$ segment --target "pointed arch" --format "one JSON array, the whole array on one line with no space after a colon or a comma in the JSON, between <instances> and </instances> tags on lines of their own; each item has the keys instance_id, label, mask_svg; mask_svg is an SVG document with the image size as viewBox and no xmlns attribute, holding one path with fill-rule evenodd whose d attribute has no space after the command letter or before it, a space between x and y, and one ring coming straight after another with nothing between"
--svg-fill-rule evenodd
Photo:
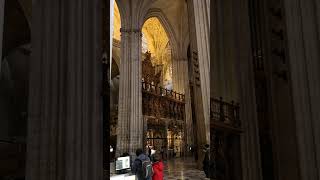
<instances>
[{"instance_id":1,"label":"pointed arch","mask_svg":"<svg viewBox=\"0 0 320 180\"><path fill-rule=\"evenodd\" d=\"M121 26L122 28L125 24L125 22L126 22L124 17L126 17L126 12L125 8L126 10L124 3L123 5L123 0L115 0L115 2L119 10L120 18L121 22Z\"/></svg>"},{"instance_id":2,"label":"pointed arch","mask_svg":"<svg viewBox=\"0 0 320 180\"><path fill-rule=\"evenodd\" d=\"M174 32L172 27L167 18L164 14L161 9L155 8L151 8L153 9L149 9L149 10L146 14L142 20L140 24L141 28L148 19L154 17L158 18L158 19L164 28L166 32L168 37L171 44L172 49L172 53L173 59L176 59L178 56L178 46L176 37L175 32Z\"/></svg>"}]
</instances>

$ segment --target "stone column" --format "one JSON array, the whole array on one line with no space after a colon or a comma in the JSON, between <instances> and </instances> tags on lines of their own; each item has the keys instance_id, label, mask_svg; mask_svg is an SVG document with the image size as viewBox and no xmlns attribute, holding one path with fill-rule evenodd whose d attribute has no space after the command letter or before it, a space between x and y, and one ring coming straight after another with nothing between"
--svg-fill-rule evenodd
<instances>
[{"instance_id":1,"label":"stone column","mask_svg":"<svg viewBox=\"0 0 320 180\"><path fill-rule=\"evenodd\" d=\"M200 76L201 82L201 86L203 105L203 109L205 121L206 128L207 132L210 132L210 118L209 114L210 104L210 50L209 21L208 11L209 5L206 5L207 1L201 0L193 0L193 7L195 22L196 38L197 48L199 63ZM210 140L210 135L211 134L207 133L206 138L208 143Z\"/></svg>"},{"instance_id":2,"label":"stone column","mask_svg":"<svg viewBox=\"0 0 320 180\"><path fill-rule=\"evenodd\" d=\"M5 4L5 0L0 0L0 75L1 73L2 57L2 49L3 41L2 43L3 39L3 34L4 18Z\"/></svg>"},{"instance_id":3,"label":"stone column","mask_svg":"<svg viewBox=\"0 0 320 180\"><path fill-rule=\"evenodd\" d=\"M142 101L141 78L141 66L142 36L141 29L137 28L130 28L122 27L121 30L121 49L120 82L119 105L118 142L118 154L125 152L129 152L134 155L137 148L142 148L143 142L143 130L142 107Z\"/></svg>"},{"instance_id":4,"label":"stone column","mask_svg":"<svg viewBox=\"0 0 320 180\"><path fill-rule=\"evenodd\" d=\"M207 73L205 73L203 67L204 66L203 62L208 61L210 59L205 59L199 60L198 45L198 40L202 38L198 36L197 28L198 20L202 18L195 19L195 15L196 16L194 11L199 11L199 9L196 10L194 3L197 3L192 0L187 1L189 16L189 23L190 45L190 61L191 71L190 75L191 81L193 85L194 109L196 113L195 115L196 121L197 134L196 134L199 158L198 159L198 168L202 168L202 163L204 156L201 149L205 144L209 143L210 139L209 113L209 107L207 102L209 102L209 93L207 97L204 93L206 93L208 89L204 89L203 87L208 86L209 89L209 82L204 82L203 75ZM207 99L203 99L205 95ZM201 85L205 83L207 85ZM209 64L208 62L207 69Z\"/></svg>"},{"instance_id":5,"label":"stone column","mask_svg":"<svg viewBox=\"0 0 320 180\"><path fill-rule=\"evenodd\" d=\"M186 143L191 145L192 141L193 133L192 118L191 99L190 94L189 75L188 66L188 62L186 59L182 58L180 59L174 59L173 66L173 86L174 90L185 95L185 125Z\"/></svg>"},{"instance_id":6,"label":"stone column","mask_svg":"<svg viewBox=\"0 0 320 180\"><path fill-rule=\"evenodd\" d=\"M258 128L254 82L254 77L252 63L250 32L250 27L248 11L248 0L232 1L234 0L226 0L224 1L211 1L211 30L211 65L215 69L210 69L211 77L211 93L214 97L221 96L227 99L235 100L233 98L239 99L240 105L240 119L242 123L243 132L241 135L241 146L242 172L243 176L242 179L251 180L258 180L262 179L262 175L260 157L259 139ZM235 89L236 93L231 90ZM229 28L231 27L238 27L236 28Z\"/></svg>"},{"instance_id":7,"label":"stone column","mask_svg":"<svg viewBox=\"0 0 320 180\"><path fill-rule=\"evenodd\" d=\"M290 71L292 90L293 103L295 114L295 119L297 135L294 136L298 138L298 146L301 180L313 179L320 180L320 114L319 108L320 104L320 74L319 69L320 65L319 61L320 55L319 53L320 47L319 39L320 35L320 4L318 0L284 0L286 24L288 44L288 48Z\"/></svg>"},{"instance_id":8,"label":"stone column","mask_svg":"<svg viewBox=\"0 0 320 180\"><path fill-rule=\"evenodd\" d=\"M131 65L131 105L130 128L130 152L135 154L136 148L143 148L143 131L142 108L142 86L141 81L142 77L141 73L142 73L142 46L142 34L141 29L137 28L132 30L131 37L131 55L129 60Z\"/></svg>"},{"instance_id":9,"label":"stone column","mask_svg":"<svg viewBox=\"0 0 320 180\"><path fill-rule=\"evenodd\" d=\"M129 152L129 148L130 140L129 142L130 112L130 100L131 102L130 95L130 89L131 91L130 84L131 77L130 74L130 69L128 49L130 48L129 37L129 33L121 29L121 49L120 47L121 53L120 73L119 86L119 93L118 110L118 114L117 137L117 153L116 151L117 156L118 156L126 152Z\"/></svg>"},{"instance_id":10,"label":"stone column","mask_svg":"<svg viewBox=\"0 0 320 180\"><path fill-rule=\"evenodd\" d=\"M212 32L211 41L211 64L212 69L210 69L211 77L211 81L212 85L211 90L212 97L218 98L221 97L228 102L235 101L239 100L238 90L237 88L238 84L235 64L238 61L237 56L237 46L235 45L241 37L236 35L238 29L238 25L234 24L237 23L235 19L235 12L237 8L233 0L226 0L222 2L211 2L212 8L212 17L211 27L210 31Z\"/></svg>"},{"instance_id":11,"label":"stone column","mask_svg":"<svg viewBox=\"0 0 320 180\"><path fill-rule=\"evenodd\" d=\"M101 101L102 65L101 7L100 0L85 1L73 0L57 0L53 1L33 0L32 58L30 62L29 107L27 146L26 180L47 180L51 179L80 180L101 180L103 176L103 169L102 162L103 158L102 123Z\"/></svg>"},{"instance_id":12,"label":"stone column","mask_svg":"<svg viewBox=\"0 0 320 180\"><path fill-rule=\"evenodd\" d=\"M193 131L194 125L193 127L192 116L191 99L190 89L189 86L189 82L188 84L188 88L186 92L185 93L185 128L187 128L183 131L185 131L186 138L186 142L189 146L190 145L194 143L193 138L194 136Z\"/></svg>"},{"instance_id":13,"label":"stone column","mask_svg":"<svg viewBox=\"0 0 320 180\"><path fill-rule=\"evenodd\" d=\"M179 93L185 93L185 78L188 77L188 65L186 60L182 58L173 58L173 63L172 61L173 67L173 78L173 90Z\"/></svg>"},{"instance_id":14,"label":"stone column","mask_svg":"<svg viewBox=\"0 0 320 180\"><path fill-rule=\"evenodd\" d=\"M235 60L234 61L236 69L236 76L238 83L240 109L240 118L243 130L240 141L241 145L241 154L243 179L250 180L261 180L262 176L259 141L257 112L254 82L253 66L252 61L250 33L250 25L248 11L248 0L242 0L240 1L229 1L225 4L226 1L220 1L224 4L217 2L218 6L216 7L226 6L234 9L234 14L232 19L234 27L238 28L234 31L235 45L233 46L235 55Z\"/></svg>"}]
</instances>

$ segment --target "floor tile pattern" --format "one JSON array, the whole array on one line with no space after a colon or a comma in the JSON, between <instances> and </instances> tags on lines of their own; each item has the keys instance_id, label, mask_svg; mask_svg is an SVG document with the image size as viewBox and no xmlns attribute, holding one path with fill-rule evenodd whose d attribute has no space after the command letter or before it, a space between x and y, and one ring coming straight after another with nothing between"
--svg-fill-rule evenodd
<instances>
[{"instance_id":1,"label":"floor tile pattern","mask_svg":"<svg viewBox=\"0 0 320 180\"><path fill-rule=\"evenodd\" d=\"M205 178L205 175L203 171L196 168L196 166L195 161L191 158L178 158L176 159L170 160L166 162L165 163L165 170L164 174L165 174L164 180L209 180L209 178Z\"/></svg>"}]
</instances>

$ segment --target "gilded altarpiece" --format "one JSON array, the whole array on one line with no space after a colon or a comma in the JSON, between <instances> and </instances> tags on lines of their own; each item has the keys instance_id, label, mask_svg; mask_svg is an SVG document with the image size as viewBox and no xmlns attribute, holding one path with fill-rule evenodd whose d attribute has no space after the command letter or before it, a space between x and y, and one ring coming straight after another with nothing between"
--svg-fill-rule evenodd
<instances>
[{"instance_id":1,"label":"gilded altarpiece","mask_svg":"<svg viewBox=\"0 0 320 180\"><path fill-rule=\"evenodd\" d=\"M159 71L156 67L152 65L150 52L146 52L145 57L142 63L142 108L144 117L145 129L144 135L145 139L145 147L150 146L157 150L164 149L168 155L173 156L177 156L182 153L183 141L183 137L185 106L185 96L172 90L166 89L160 86L161 82L161 70Z\"/></svg>"}]
</instances>

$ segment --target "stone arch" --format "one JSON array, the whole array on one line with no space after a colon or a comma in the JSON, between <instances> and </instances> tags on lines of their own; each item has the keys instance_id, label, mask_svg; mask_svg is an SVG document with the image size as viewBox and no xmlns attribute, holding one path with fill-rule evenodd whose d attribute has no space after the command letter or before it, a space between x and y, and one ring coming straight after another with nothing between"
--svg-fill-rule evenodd
<instances>
[{"instance_id":1,"label":"stone arch","mask_svg":"<svg viewBox=\"0 0 320 180\"><path fill-rule=\"evenodd\" d=\"M115 2L117 5L119 10L121 23L120 26L121 24L121 28L124 27L126 27L126 24L127 22L125 17L128 17L128 13L127 15L128 10L127 10L125 2L122 1L124 0L115 0Z\"/></svg>"},{"instance_id":2,"label":"stone arch","mask_svg":"<svg viewBox=\"0 0 320 180\"><path fill-rule=\"evenodd\" d=\"M141 21L143 23L140 23L140 28L141 30L144 24L149 18L156 17L160 22L164 28L166 32L170 42L170 44L172 48L172 52L173 60L177 58L178 56L178 46L176 37L175 32L174 32L172 27L167 18L164 14L161 9L155 8L149 10Z\"/></svg>"}]
</instances>

